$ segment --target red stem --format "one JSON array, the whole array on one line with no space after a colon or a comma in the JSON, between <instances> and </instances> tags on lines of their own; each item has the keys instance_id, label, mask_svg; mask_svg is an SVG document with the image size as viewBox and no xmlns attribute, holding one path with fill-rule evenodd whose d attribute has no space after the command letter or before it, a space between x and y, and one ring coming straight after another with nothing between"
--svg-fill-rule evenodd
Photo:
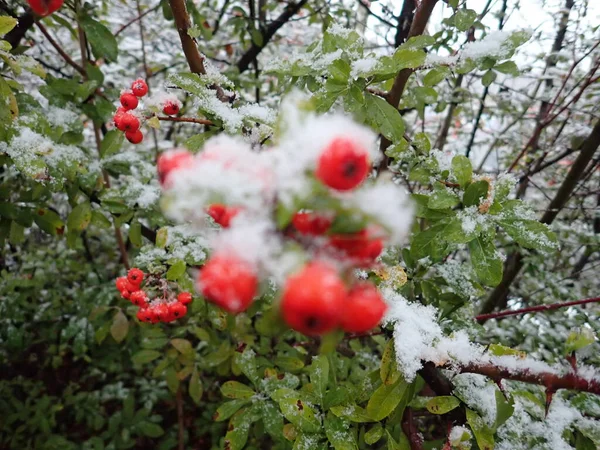
<instances>
[{"instance_id":1,"label":"red stem","mask_svg":"<svg viewBox=\"0 0 600 450\"><path fill-rule=\"evenodd\" d=\"M600 302L600 297L583 299L574 301L529 307L516 310L508 310L492 313L479 315L475 317L475 320L480 321L485 321L491 319L496 319L514 315L527 314L525 313L544 311L553 310L571 306Z\"/></svg>"}]
</instances>

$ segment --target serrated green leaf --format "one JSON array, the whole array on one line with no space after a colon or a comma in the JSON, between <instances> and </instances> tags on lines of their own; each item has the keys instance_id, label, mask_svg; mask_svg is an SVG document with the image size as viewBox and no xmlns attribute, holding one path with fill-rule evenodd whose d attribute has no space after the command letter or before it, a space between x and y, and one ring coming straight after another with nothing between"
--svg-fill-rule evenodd
<instances>
[{"instance_id":1,"label":"serrated green leaf","mask_svg":"<svg viewBox=\"0 0 600 450\"><path fill-rule=\"evenodd\" d=\"M472 165L470 161L466 156L462 155L457 155L453 157L451 165L453 173L459 185L462 187L466 186L467 184L471 182L473 173Z\"/></svg>"},{"instance_id":2,"label":"serrated green leaf","mask_svg":"<svg viewBox=\"0 0 600 450\"><path fill-rule=\"evenodd\" d=\"M403 120L398 110L392 106L383 99L377 96L370 94L365 94L367 119L373 127L393 143L398 142L403 138L405 128Z\"/></svg>"},{"instance_id":3,"label":"serrated green leaf","mask_svg":"<svg viewBox=\"0 0 600 450\"><path fill-rule=\"evenodd\" d=\"M80 22L86 34L86 36L92 48L92 52L96 58L103 58L111 62L116 62L118 55L118 44L112 32L104 25L88 16L86 17Z\"/></svg>"},{"instance_id":4,"label":"serrated green leaf","mask_svg":"<svg viewBox=\"0 0 600 450\"><path fill-rule=\"evenodd\" d=\"M484 284L491 287L498 285L502 279L503 269L503 264L496 250L495 246L492 242L484 241L480 236L468 243L472 265L475 272L479 280Z\"/></svg>"}]
</instances>

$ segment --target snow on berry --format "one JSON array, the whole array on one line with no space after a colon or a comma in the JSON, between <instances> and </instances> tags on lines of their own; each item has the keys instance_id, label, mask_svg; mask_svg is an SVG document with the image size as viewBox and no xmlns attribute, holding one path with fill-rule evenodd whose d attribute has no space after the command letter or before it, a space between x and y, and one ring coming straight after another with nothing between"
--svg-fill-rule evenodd
<instances>
[{"instance_id":1,"label":"snow on berry","mask_svg":"<svg viewBox=\"0 0 600 450\"><path fill-rule=\"evenodd\" d=\"M142 79L141 78L134 81L131 86L132 93L137 97L141 97L145 96L148 92L148 86L146 82Z\"/></svg>"}]
</instances>

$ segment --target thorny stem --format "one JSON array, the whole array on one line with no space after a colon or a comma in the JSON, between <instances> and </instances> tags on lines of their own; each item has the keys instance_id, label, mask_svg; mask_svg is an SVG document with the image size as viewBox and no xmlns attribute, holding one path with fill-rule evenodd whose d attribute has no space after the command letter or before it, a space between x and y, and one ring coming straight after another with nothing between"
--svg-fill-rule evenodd
<instances>
[{"instance_id":1,"label":"thorny stem","mask_svg":"<svg viewBox=\"0 0 600 450\"><path fill-rule=\"evenodd\" d=\"M481 321L485 321L491 319L497 319L509 316L525 314L535 312L554 310L562 308L590 303L595 303L600 302L600 297L593 297L595 298L590 298L567 302L550 304L548 305L541 305L514 310L506 310L493 313L477 315L474 320Z\"/></svg>"}]
</instances>

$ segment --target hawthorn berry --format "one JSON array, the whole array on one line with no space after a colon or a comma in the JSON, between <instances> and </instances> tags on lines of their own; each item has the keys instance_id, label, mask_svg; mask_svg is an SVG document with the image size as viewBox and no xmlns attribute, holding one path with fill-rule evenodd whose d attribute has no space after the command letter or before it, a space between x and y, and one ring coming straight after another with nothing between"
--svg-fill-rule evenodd
<instances>
[{"instance_id":1,"label":"hawthorn berry","mask_svg":"<svg viewBox=\"0 0 600 450\"><path fill-rule=\"evenodd\" d=\"M121 291L120 291L122 298L126 299L130 299L131 293L132 292L126 289Z\"/></svg>"},{"instance_id":2,"label":"hawthorn berry","mask_svg":"<svg viewBox=\"0 0 600 450\"><path fill-rule=\"evenodd\" d=\"M127 110L132 110L138 107L139 101L137 97L132 93L127 92L120 95L120 102L123 107Z\"/></svg>"},{"instance_id":3,"label":"hawthorn berry","mask_svg":"<svg viewBox=\"0 0 600 450\"><path fill-rule=\"evenodd\" d=\"M63 4L65 0L27 0L32 10L38 15L42 16L46 16L51 14L59 9Z\"/></svg>"},{"instance_id":4,"label":"hawthorn berry","mask_svg":"<svg viewBox=\"0 0 600 450\"><path fill-rule=\"evenodd\" d=\"M146 293L142 290L138 290L131 293L129 300L135 305L141 307L145 307L147 304L147 297Z\"/></svg>"},{"instance_id":5,"label":"hawthorn berry","mask_svg":"<svg viewBox=\"0 0 600 450\"><path fill-rule=\"evenodd\" d=\"M170 314L175 317L175 319L185 316L187 312L187 307L182 303L178 301L172 303L168 305Z\"/></svg>"},{"instance_id":6,"label":"hawthorn berry","mask_svg":"<svg viewBox=\"0 0 600 450\"><path fill-rule=\"evenodd\" d=\"M166 322L169 318L169 309L168 305L164 303L161 303L153 307L153 311L157 319L157 321Z\"/></svg>"},{"instance_id":7,"label":"hawthorn berry","mask_svg":"<svg viewBox=\"0 0 600 450\"><path fill-rule=\"evenodd\" d=\"M149 323L152 322L152 310L149 308L141 308L137 311L136 316L140 321Z\"/></svg>"},{"instance_id":8,"label":"hawthorn berry","mask_svg":"<svg viewBox=\"0 0 600 450\"><path fill-rule=\"evenodd\" d=\"M127 131L126 130L125 136L130 143L134 144L138 144L142 142L144 137L143 134L140 129L135 130Z\"/></svg>"},{"instance_id":9,"label":"hawthorn berry","mask_svg":"<svg viewBox=\"0 0 600 450\"><path fill-rule=\"evenodd\" d=\"M140 127L140 122L138 118L132 114L128 113L124 113L120 120L121 127L119 129L126 132L138 130Z\"/></svg>"},{"instance_id":10,"label":"hawthorn berry","mask_svg":"<svg viewBox=\"0 0 600 450\"><path fill-rule=\"evenodd\" d=\"M312 212L296 212L292 219L292 223L295 228L300 234L313 235L317 236L325 233L329 228L331 226L332 220L328 218Z\"/></svg>"},{"instance_id":11,"label":"hawthorn berry","mask_svg":"<svg viewBox=\"0 0 600 450\"><path fill-rule=\"evenodd\" d=\"M362 333L367 332L378 325L387 309L387 306L377 288L372 283L366 282L362 282L357 284L351 289L341 312L341 327L345 332Z\"/></svg>"},{"instance_id":12,"label":"hawthorn berry","mask_svg":"<svg viewBox=\"0 0 600 450\"><path fill-rule=\"evenodd\" d=\"M164 103L163 108L163 113L170 116L178 114L180 107L178 103L178 102L172 100L168 100Z\"/></svg>"},{"instance_id":13,"label":"hawthorn berry","mask_svg":"<svg viewBox=\"0 0 600 450\"><path fill-rule=\"evenodd\" d=\"M258 284L256 275L249 264L233 255L223 255L214 255L204 266L199 273L198 281L199 289L206 298L223 309L234 314L244 311L248 308L256 294Z\"/></svg>"},{"instance_id":14,"label":"hawthorn berry","mask_svg":"<svg viewBox=\"0 0 600 450\"><path fill-rule=\"evenodd\" d=\"M131 86L131 89L133 93L136 97L141 97L145 96L148 92L148 86L146 82L142 79L141 78L134 81Z\"/></svg>"},{"instance_id":15,"label":"hawthorn berry","mask_svg":"<svg viewBox=\"0 0 600 450\"><path fill-rule=\"evenodd\" d=\"M339 316L344 306L344 301L346 297L346 288L334 269L326 264L318 262L308 263L299 273L289 277L285 284L282 296L281 307L282 316L286 323L293 329L307 335L319 335L335 329L339 322Z\"/></svg>"},{"instance_id":16,"label":"hawthorn berry","mask_svg":"<svg viewBox=\"0 0 600 450\"><path fill-rule=\"evenodd\" d=\"M367 265L372 264L381 253L383 249L383 240L377 236L372 236L368 229L364 229L358 232L346 234L338 234L330 236L329 242L332 247L341 252L346 256L354 260L358 265Z\"/></svg>"},{"instance_id":17,"label":"hawthorn berry","mask_svg":"<svg viewBox=\"0 0 600 450\"><path fill-rule=\"evenodd\" d=\"M144 273L141 269L137 268L132 268L128 271L127 276L127 280L131 283L138 286L141 284L144 278Z\"/></svg>"},{"instance_id":18,"label":"hawthorn berry","mask_svg":"<svg viewBox=\"0 0 600 450\"><path fill-rule=\"evenodd\" d=\"M178 168L186 166L192 163L193 159L193 155L186 150L180 149L176 149L162 153L157 160L157 168L159 180L162 186L167 186L167 178L171 172Z\"/></svg>"},{"instance_id":19,"label":"hawthorn berry","mask_svg":"<svg viewBox=\"0 0 600 450\"><path fill-rule=\"evenodd\" d=\"M128 277L118 277L115 282L116 288L121 292L128 289L129 284L130 284L127 278Z\"/></svg>"},{"instance_id":20,"label":"hawthorn berry","mask_svg":"<svg viewBox=\"0 0 600 450\"><path fill-rule=\"evenodd\" d=\"M177 301L184 305L190 304L192 301L193 300L192 295L190 292L180 292L177 297Z\"/></svg>"},{"instance_id":21,"label":"hawthorn berry","mask_svg":"<svg viewBox=\"0 0 600 450\"><path fill-rule=\"evenodd\" d=\"M317 164L316 177L327 186L337 190L344 191L350 190L356 187L365 180L369 172L369 160L367 150L359 147L351 140L347 138L340 137L335 139L325 149L320 156Z\"/></svg>"},{"instance_id":22,"label":"hawthorn berry","mask_svg":"<svg viewBox=\"0 0 600 450\"><path fill-rule=\"evenodd\" d=\"M229 227L233 219L242 209L238 207L229 207L225 205L221 204L211 204L207 209L207 214L218 224L225 228Z\"/></svg>"},{"instance_id":23,"label":"hawthorn berry","mask_svg":"<svg viewBox=\"0 0 600 450\"><path fill-rule=\"evenodd\" d=\"M122 122L123 115L124 115L126 111L123 107L119 107L116 111L113 117L113 122L115 125L115 127L121 131L124 131Z\"/></svg>"}]
</instances>

